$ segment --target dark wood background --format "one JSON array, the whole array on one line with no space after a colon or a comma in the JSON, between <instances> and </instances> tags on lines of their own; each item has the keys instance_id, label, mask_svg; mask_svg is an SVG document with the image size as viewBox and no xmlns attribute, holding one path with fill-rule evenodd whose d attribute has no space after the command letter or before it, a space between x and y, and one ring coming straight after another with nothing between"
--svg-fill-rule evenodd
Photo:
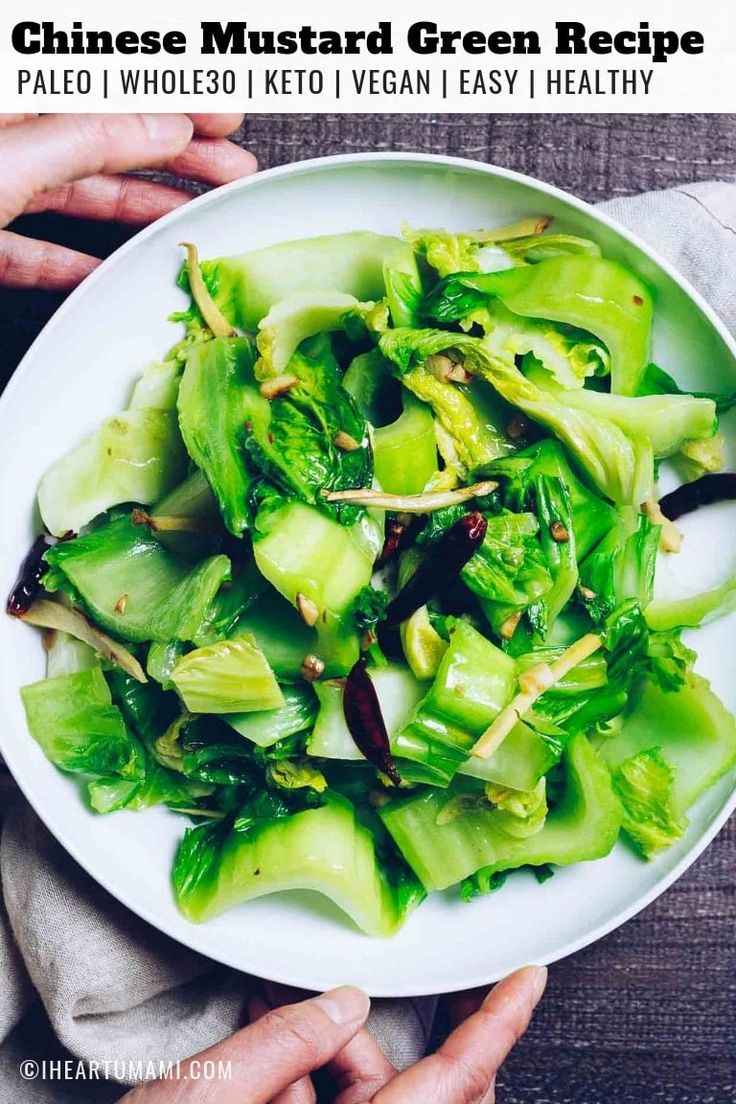
<instances>
[{"instance_id":1,"label":"dark wood background","mask_svg":"<svg viewBox=\"0 0 736 1104\"><path fill-rule=\"evenodd\" d=\"M529 1034L517 1048L499 1079L499 1104L734 1104L736 1097L736 822L732 821L690 871L644 913L592 947L552 967L548 991ZM338 152L389 150L446 153L488 161L536 176L592 201L696 180L736 178L736 115L686 116L456 116L450 115L260 116L249 117L238 138L258 155L262 167ZM8 375L60 300L50 295L0 292L0 373ZM104 256L126 237L125 231L76 222L63 225L45 216L22 222L25 229Z\"/></svg>"}]
</instances>

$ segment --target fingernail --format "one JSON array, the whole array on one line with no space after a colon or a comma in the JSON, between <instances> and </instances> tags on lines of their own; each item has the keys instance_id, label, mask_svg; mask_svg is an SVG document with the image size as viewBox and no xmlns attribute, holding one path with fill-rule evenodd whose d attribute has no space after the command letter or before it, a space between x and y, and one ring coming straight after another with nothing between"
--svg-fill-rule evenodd
<instances>
[{"instance_id":1,"label":"fingernail","mask_svg":"<svg viewBox=\"0 0 736 1104\"><path fill-rule=\"evenodd\" d=\"M193 133L193 125L186 115L178 114L142 114L142 120L148 136L153 143L161 144L182 143L187 141Z\"/></svg>"},{"instance_id":2,"label":"fingernail","mask_svg":"<svg viewBox=\"0 0 736 1104\"><path fill-rule=\"evenodd\" d=\"M350 1023L363 1022L367 1017L370 1006L369 997L361 990L351 986L342 986L319 996L314 999L317 1004L333 1022L340 1025Z\"/></svg>"},{"instance_id":3,"label":"fingernail","mask_svg":"<svg viewBox=\"0 0 736 1104\"><path fill-rule=\"evenodd\" d=\"M536 967L536 972L533 980L532 997L532 1007L535 1009L541 999L546 987L548 976L548 972L547 967Z\"/></svg>"}]
</instances>

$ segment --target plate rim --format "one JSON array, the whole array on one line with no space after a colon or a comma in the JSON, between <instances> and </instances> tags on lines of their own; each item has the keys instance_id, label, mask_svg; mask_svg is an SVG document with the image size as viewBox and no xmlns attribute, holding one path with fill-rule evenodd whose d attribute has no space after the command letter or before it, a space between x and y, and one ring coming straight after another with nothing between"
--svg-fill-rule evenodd
<instances>
[{"instance_id":1,"label":"plate rim","mask_svg":"<svg viewBox=\"0 0 736 1104\"><path fill-rule=\"evenodd\" d=\"M278 179L326 169L373 163L379 166L405 163L458 169L519 183L551 196L609 228L652 260L693 302L736 361L736 339L701 293L667 260L640 237L605 212L565 190L524 173L467 158L413 152L377 151L311 158L263 170L200 195L139 231L105 259L62 303L36 337L17 366L0 399L0 425L6 407L21 383L27 366L35 357L38 344L46 342L71 311L128 253L143 246L148 237L181 218L192 208L204 207L225 194L242 191ZM66 837L63 819L55 817L53 807L41 806L29 795L22 779L22 767L16 774L15 753L0 728L0 750L16 784L45 827L79 866L120 904L177 943L212 960L245 973L256 972L226 952L215 955L205 934L207 927L192 924L188 933L173 933L167 921L142 904L132 903L126 890L117 887L113 878L91 869L93 862L85 858L84 849ZM736 809L736 787L721 808L680 860L640 897L576 939L563 943L538 959L538 965L548 965L593 944L627 922L657 899L696 862ZM434 995L437 988L429 983L418 987L370 986L370 993L376 997L402 997ZM498 979L475 973L442 989L446 993L493 982ZM269 969L269 979L294 986L293 974ZM309 976L309 966L299 982L300 986L320 989L319 979Z\"/></svg>"}]
</instances>

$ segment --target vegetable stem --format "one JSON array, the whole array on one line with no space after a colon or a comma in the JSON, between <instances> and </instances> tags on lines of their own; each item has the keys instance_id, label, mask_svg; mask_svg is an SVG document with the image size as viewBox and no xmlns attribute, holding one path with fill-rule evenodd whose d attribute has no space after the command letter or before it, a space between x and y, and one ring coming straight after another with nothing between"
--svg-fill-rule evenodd
<instances>
[{"instance_id":1,"label":"vegetable stem","mask_svg":"<svg viewBox=\"0 0 736 1104\"><path fill-rule=\"evenodd\" d=\"M193 517L161 515L150 515L141 509L133 509L132 514L132 521L135 526L147 526L151 532L184 532L208 534L215 534L222 531L208 519Z\"/></svg>"},{"instance_id":2,"label":"vegetable stem","mask_svg":"<svg viewBox=\"0 0 736 1104\"><path fill-rule=\"evenodd\" d=\"M483 481L468 486L451 490L410 495L394 495L369 488L329 492L324 490L323 495L328 502L341 502L361 506L382 508L398 512L421 514L435 511L447 507L463 503L472 499L490 494L498 487L498 483L493 481Z\"/></svg>"},{"instance_id":3,"label":"vegetable stem","mask_svg":"<svg viewBox=\"0 0 736 1104\"><path fill-rule=\"evenodd\" d=\"M147 683L147 678L138 660L123 646L93 626L81 612L46 599L40 599L33 602L26 612L21 615L21 619L30 624L43 628L63 631L88 644L98 653L120 667L140 683Z\"/></svg>"},{"instance_id":4,"label":"vegetable stem","mask_svg":"<svg viewBox=\"0 0 736 1104\"><path fill-rule=\"evenodd\" d=\"M551 664L540 664L526 672L519 681L521 690L504 709L480 737L470 752L476 758L487 759L494 754L515 726L530 710L543 693L560 680L571 670L603 646L603 638L597 634L587 634L577 641Z\"/></svg>"},{"instance_id":5,"label":"vegetable stem","mask_svg":"<svg viewBox=\"0 0 736 1104\"><path fill-rule=\"evenodd\" d=\"M200 267L197 247L193 243L181 241L180 245L187 251L187 258L189 282L192 297L207 325L215 337L233 337L237 333L224 316L212 298L202 276Z\"/></svg>"},{"instance_id":6,"label":"vegetable stem","mask_svg":"<svg viewBox=\"0 0 736 1104\"><path fill-rule=\"evenodd\" d=\"M664 553L676 553L680 551L683 538L683 534L670 518L664 514L658 501L652 497L643 502L643 511L652 523L661 527L659 546L660 551Z\"/></svg>"}]
</instances>

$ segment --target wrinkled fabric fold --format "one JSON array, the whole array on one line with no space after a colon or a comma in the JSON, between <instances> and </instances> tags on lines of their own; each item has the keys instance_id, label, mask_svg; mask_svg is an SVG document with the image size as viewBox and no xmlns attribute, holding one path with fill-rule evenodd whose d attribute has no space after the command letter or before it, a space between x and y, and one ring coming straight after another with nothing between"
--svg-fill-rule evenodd
<instances>
[{"instance_id":1,"label":"wrinkled fabric fold","mask_svg":"<svg viewBox=\"0 0 736 1104\"><path fill-rule=\"evenodd\" d=\"M242 1026L252 981L245 975L220 966L168 939L126 910L87 876L51 837L6 775L0 778L0 807L4 812L0 845L0 979L0 1102L74 1104L91 1098L84 1082L55 1085L22 1081L17 1064L25 1056L21 1020L40 1001L62 1047L84 1060L177 1060L202 1049ZM736 184L700 183L603 203L599 208L635 232L692 282L732 331L736 334ZM375 1001L368 1028L399 1069L417 1060L427 1048L436 1002L436 998ZM94 1100L114 1100L122 1090L113 1085L97 1090Z\"/></svg>"}]
</instances>

